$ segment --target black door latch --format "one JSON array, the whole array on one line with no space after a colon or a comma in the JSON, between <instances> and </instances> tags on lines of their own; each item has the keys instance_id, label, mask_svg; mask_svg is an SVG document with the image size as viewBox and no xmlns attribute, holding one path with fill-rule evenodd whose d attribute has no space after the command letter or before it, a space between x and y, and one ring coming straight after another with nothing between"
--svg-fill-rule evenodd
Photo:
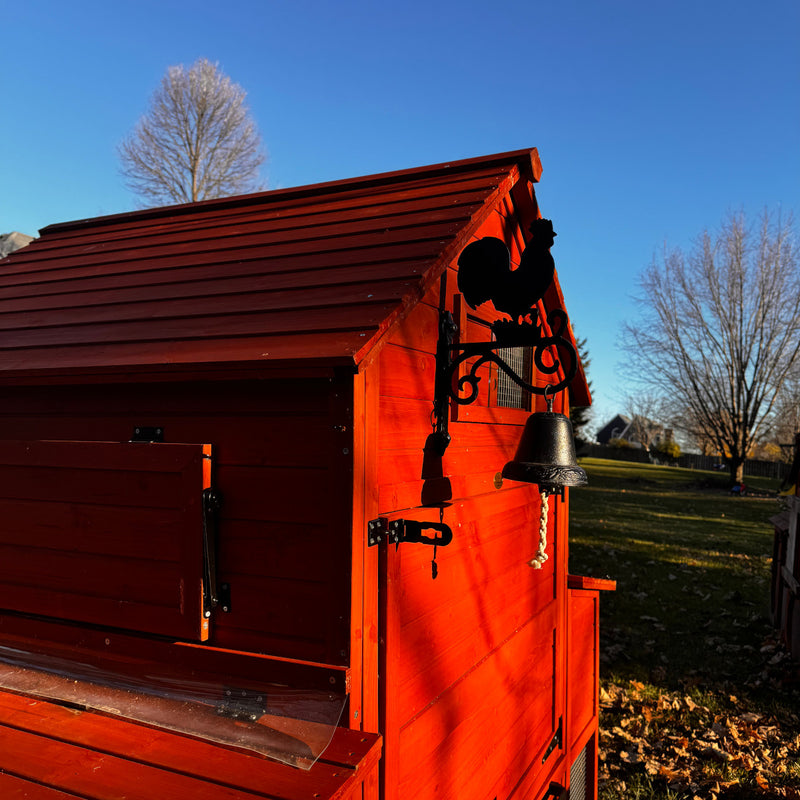
<instances>
[{"instance_id":1,"label":"black door latch","mask_svg":"<svg viewBox=\"0 0 800 800\"><path fill-rule=\"evenodd\" d=\"M383 516L369 521L368 526L368 546L375 546L384 541L398 545L402 542L417 543L437 547L449 546L453 538L452 530L448 525L442 522L427 522L399 519L389 520ZM423 531L435 531L434 535L423 535Z\"/></svg>"}]
</instances>

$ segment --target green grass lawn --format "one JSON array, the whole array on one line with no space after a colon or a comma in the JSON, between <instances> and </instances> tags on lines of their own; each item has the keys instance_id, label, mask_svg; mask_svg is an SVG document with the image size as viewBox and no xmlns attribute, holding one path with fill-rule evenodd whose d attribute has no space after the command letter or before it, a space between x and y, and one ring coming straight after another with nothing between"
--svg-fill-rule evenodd
<instances>
[{"instance_id":1,"label":"green grass lawn","mask_svg":"<svg viewBox=\"0 0 800 800\"><path fill-rule=\"evenodd\" d=\"M602 798L799 797L800 790L800 695L795 672L777 644L768 616L773 529L768 519L780 510L775 483L765 479L747 479L748 497L731 496L727 474L587 458L580 462L589 475L589 486L570 491L570 573L615 578L618 591L601 596L601 666L603 706L601 746L604 758Z\"/></svg>"}]
</instances>

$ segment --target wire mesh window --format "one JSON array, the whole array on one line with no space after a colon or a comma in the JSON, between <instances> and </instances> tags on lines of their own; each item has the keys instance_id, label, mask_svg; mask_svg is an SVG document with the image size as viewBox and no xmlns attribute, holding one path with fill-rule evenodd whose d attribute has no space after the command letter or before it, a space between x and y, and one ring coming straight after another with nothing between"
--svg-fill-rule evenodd
<instances>
[{"instance_id":1,"label":"wire mesh window","mask_svg":"<svg viewBox=\"0 0 800 800\"><path fill-rule=\"evenodd\" d=\"M590 741L579 754L571 766L570 773L570 781L569 800L588 800L589 795L588 791L589 787L588 783L588 762L589 758L588 753L591 742Z\"/></svg>"},{"instance_id":2,"label":"wire mesh window","mask_svg":"<svg viewBox=\"0 0 800 800\"><path fill-rule=\"evenodd\" d=\"M496 395L496 406L503 407L530 410L531 404L530 393L517 384L502 370L498 368L497 372ZM497 352L509 367L527 383L531 383L532 371L532 347L515 347L513 348L501 348Z\"/></svg>"}]
</instances>

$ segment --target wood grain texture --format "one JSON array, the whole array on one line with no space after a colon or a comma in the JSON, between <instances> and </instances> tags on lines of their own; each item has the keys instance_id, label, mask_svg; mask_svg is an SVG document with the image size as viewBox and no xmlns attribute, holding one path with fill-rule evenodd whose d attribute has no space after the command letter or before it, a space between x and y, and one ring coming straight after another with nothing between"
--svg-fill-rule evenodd
<instances>
[{"instance_id":1,"label":"wood grain texture","mask_svg":"<svg viewBox=\"0 0 800 800\"><path fill-rule=\"evenodd\" d=\"M7 610L196 640L207 638L207 622L203 616L202 491L210 485L204 464L212 452L209 445L155 445L133 443L6 441L0 449L0 505L5 513L0 546L2 605Z\"/></svg>"},{"instance_id":2,"label":"wood grain texture","mask_svg":"<svg viewBox=\"0 0 800 800\"><path fill-rule=\"evenodd\" d=\"M18 796L57 800L65 796L78 796L90 800L110 800L123 797L133 800L189 800L193 798L248 800L255 798L302 800L311 797L344 799L359 797L363 781L376 767L381 744L378 736L338 729L328 753L308 771L299 770L238 750L233 750L115 718L106 717L2 692L0 702L0 774L13 776L9 784L18 791L31 791Z\"/></svg>"},{"instance_id":3,"label":"wood grain texture","mask_svg":"<svg viewBox=\"0 0 800 800\"><path fill-rule=\"evenodd\" d=\"M587 729L596 730L599 711L598 702L599 668L599 597L597 591L569 590L568 673L568 727L570 738L577 745L586 740Z\"/></svg>"},{"instance_id":4,"label":"wood grain texture","mask_svg":"<svg viewBox=\"0 0 800 800\"><path fill-rule=\"evenodd\" d=\"M351 427L348 409L331 404L332 393L351 394L351 376L341 383L331 378L293 380L174 383L49 387L8 387L0 411L0 439L21 434L39 439L124 441L141 425L162 427L168 443L160 453L168 452L171 442L211 441L214 447L214 485L223 498L219 519L218 577L232 588L230 613L216 612L211 621L210 644L225 648L340 665L348 664L350 600L350 511L332 512L333 499L351 497L350 454L336 426ZM176 516L174 487L161 478L148 480L152 509L132 507L124 525L115 525L119 514L111 505L92 505L94 519L114 526L114 536L97 535L96 528L75 524L69 552L52 560L54 586L67 579L69 561L102 546L119 571L140 564L148 569L148 580L132 586L128 591L149 593L167 568L143 560L141 530L166 540L159 557L166 566L181 554L172 531ZM55 504L16 497L27 535L43 550L63 537ZM74 487L42 486L50 500L69 497ZM112 572L100 570L94 579L116 589ZM8 547L9 527L0 532L0 549ZM193 553L202 557L201 527ZM9 487L23 478L9 476ZM160 445L128 445L153 449ZM87 493L93 484L83 480Z\"/></svg>"},{"instance_id":5,"label":"wood grain texture","mask_svg":"<svg viewBox=\"0 0 800 800\"><path fill-rule=\"evenodd\" d=\"M527 565L537 548L541 501L537 487L496 479L503 465L512 458L529 411L496 407L496 370L484 369L477 403L458 408L457 419L450 419L451 445L437 462L424 448L432 429L431 406L435 376L434 347L440 301L451 307L453 288L443 297L433 288L391 332L381 352L381 410L378 426L378 474L380 514L422 521L439 521L441 509L422 507L431 483L450 489L441 516L454 532L453 543L436 551L437 577L432 577L433 548L410 544L385 550L382 618L385 642L381 672L385 675L383 726L386 744L384 791L388 800L410 797L425 798L539 797L550 779L566 780L570 730L567 714L569 641L567 637L567 503L550 497L545 564L537 571ZM518 222L538 215L532 196L518 192L514 201L501 197L474 236L495 235L510 243L512 259L518 259L525 241ZM468 341L488 341L491 310L480 309L462 317L463 338ZM594 622L577 613L575 632L578 664L595 630ZM587 731L597 715L586 717L586 692L596 685L596 671L581 688L582 724ZM565 741L543 758L560 723ZM533 375L534 384L551 378ZM542 403L534 402L534 410L545 410Z\"/></svg>"},{"instance_id":6,"label":"wood grain texture","mask_svg":"<svg viewBox=\"0 0 800 800\"><path fill-rule=\"evenodd\" d=\"M237 200L194 204L48 227L25 251L5 260L0 278L0 374L49 369L117 367L120 363L142 365L269 361L329 357L354 361L364 357L389 324L424 293L433 271L439 270L476 221L488 214L499 187L513 182L532 157L529 150L324 185L245 196ZM320 350L321 337L328 337L328 346Z\"/></svg>"}]
</instances>

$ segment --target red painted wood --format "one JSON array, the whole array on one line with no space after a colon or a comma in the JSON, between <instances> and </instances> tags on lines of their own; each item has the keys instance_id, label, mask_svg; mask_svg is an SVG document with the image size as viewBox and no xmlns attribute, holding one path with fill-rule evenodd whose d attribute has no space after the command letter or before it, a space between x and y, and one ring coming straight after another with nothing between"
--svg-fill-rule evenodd
<instances>
[{"instance_id":1,"label":"red painted wood","mask_svg":"<svg viewBox=\"0 0 800 800\"><path fill-rule=\"evenodd\" d=\"M388 204L392 207L405 201L417 202L425 198L449 198L455 193L471 192L502 181L509 172L509 167L529 154L524 151L491 157L407 170L404 174L395 173L355 178L333 184L320 184L247 196L215 203L202 203L98 218L94 220L50 225L46 228L47 238L37 243L37 253L53 246L53 241L84 245L95 227L101 227L108 241L137 238L143 229L158 232L175 229L196 229L201 233L216 225L234 226L253 219L276 218L285 222L310 213L309 208L320 214L343 209L351 212ZM216 239L216 231L209 238Z\"/></svg>"},{"instance_id":2,"label":"red painted wood","mask_svg":"<svg viewBox=\"0 0 800 800\"><path fill-rule=\"evenodd\" d=\"M365 775L376 768L380 744L377 736L339 729L329 750L310 771L298 770L243 751L228 749L205 742L120 720L6 693L0 693L0 770L33 782L55 787L94 800L122 797L155 800L166 798L227 798L231 800L246 800L251 797L299 800L315 796L322 798L348 798L352 789L363 781Z\"/></svg>"},{"instance_id":3,"label":"red painted wood","mask_svg":"<svg viewBox=\"0 0 800 800\"><path fill-rule=\"evenodd\" d=\"M211 458L209 445L161 445L79 442L5 441L0 449L0 505L5 511L0 557L4 607L9 610L194 639L207 639L207 623L202 614L203 567L201 493L210 484L204 461Z\"/></svg>"},{"instance_id":4,"label":"red painted wood","mask_svg":"<svg viewBox=\"0 0 800 800\"><path fill-rule=\"evenodd\" d=\"M439 510L418 507L435 471L422 450L430 431L435 346L438 331L439 273L448 268L447 306L456 290L454 263L465 242L483 235L501 235L518 260L529 221L540 214L526 181L538 178L537 158L517 155L257 196L53 227L0 277L8 292L0 302L0 328L9 334L0 369L6 380L92 381L92 388L15 389L0 411L0 435L19 426L31 438L126 439L132 424L163 424L172 441L209 441L217 453L215 483L226 497L220 521L220 572L232 589L232 611L215 614L210 642L196 648L131 635L107 657L142 670L142 658L174 660L175 669L258 682L258 675L350 678L349 724L385 733L382 787L385 800L425 797L539 797L550 778L565 782L575 735L568 698L567 505L552 498L545 569L534 572L525 563L536 549L539 500L535 487L495 483L495 476L515 450L526 412L491 408L493 373L486 374L482 405L463 407L436 480L449 479L453 497L443 514L456 533L453 545L437 551L439 577L431 579L431 548L405 544L397 548L365 548L365 522L378 513L438 521ZM234 382L232 376L267 363L296 370L311 362L328 368L329 381L267 380ZM374 770L338 795L366 800L378 795ZM580 646L573 662L585 657L587 615L576 610L571 635ZM103 386L103 370L115 381L127 369L153 385ZM562 717L566 740L542 765L543 753ZM104 648L84 630L79 651L100 658ZM15 636L49 636L41 622ZM337 373L332 366L360 364L361 375ZM117 757L126 762L132 746L121 737ZM557 289L546 297L549 309L564 305ZM172 382L163 380L168 363L181 365ZM50 518L45 515L37 523L43 538ZM218 383L191 379L206 372ZM123 554L131 544L121 539L115 546ZM9 630L0 616L0 642ZM188 764L182 776L200 774Z\"/></svg>"},{"instance_id":5,"label":"red painted wood","mask_svg":"<svg viewBox=\"0 0 800 800\"><path fill-rule=\"evenodd\" d=\"M567 714L569 642L567 638L567 503L549 498L548 560L540 571L527 566L538 545L539 498L536 487L494 480L505 462L513 457L528 411L486 407L494 401L494 375L487 369L478 403L460 408L457 421L450 421L452 441L439 466L441 479L449 480L453 500L444 509L444 519L454 530L454 543L437 552L438 578L431 580L431 549L404 545L387 549L383 615L386 640L382 673L386 675L384 726L386 745L386 797L540 797L551 778L566 782L570 736ZM381 409L378 458L381 514L419 520L438 520L438 509L420 508L427 464L423 448L431 428L430 413L435 363L431 342L435 342L438 292L432 290L393 331L381 354ZM512 257L518 257L524 243L513 204L501 201L474 236L499 235L511 243ZM465 327L465 340L477 341L490 335L478 322L493 316L481 309ZM542 765L542 756L561 720L566 739ZM536 681L549 681L549 691L536 691ZM586 620L577 619L575 629L584 635ZM508 666L508 673L492 674Z\"/></svg>"},{"instance_id":6,"label":"red painted wood","mask_svg":"<svg viewBox=\"0 0 800 800\"><path fill-rule=\"evenodd\" d=\"M7 773L0 773L0 795L6 800L74 800L75 796L71 794L67 794L57 790L16 777Z\"/></svg>"},{"instance_id":7,"label":"red painted wood","mask_svg":"<svg viewBox=\"0 0 800 800\"><path fill-rule=\"evenodd\" d=\"M616 580L599 578L590 576L579 576L570 574L568 577L568 588L573 589L580 589L600 591L614 591L616 588Z\"/></svg>"},{"instance_id":8,"label":"red painted wood","mask_svg":"<svg viewBox=\"0 0 800 800\"><path fill-rule=\"evenodd\" d=\"M569 738L578 751L587 737L583 734L587 729L596 730L598 715L598 616L599 597L597 592L581 590L569 590L568 674L568 724Z\"/></svg>"},{"instance_id":9,"label":"red painted wood","mask_svg":"<svg viewBox=\"0 0 800 800\"><path fill-rule=\"evenodd\" d=\"M257 360L264 357L245 340L272 335L287 337L303 357L315 356L314 343L302 339L303 331L346 331L337 354L346 357L369 350L388 322L431 283L431 271L457 254L468 228L487 215L501 187L509 187L530 164L530 153L516 153L282 193L267 193L230 203L194 206L49 227L22 258L8 260L0 284L10 290L0 301L0 322L7 358L0 360L0 371L22 369L21 351L39 349L28 369L62 366L67 361L85 366L206 361L197 342L227 339L228 360ZM324 261L334 255L343 272L326 271ZM262 345L271 360L289 354ZM348 272L353 259L372 271ZM367 248L375 250L378 258L357 260ZM125 345L143 344L139 354ZM101 343L105 349L93 351L86 349ZM394 264L385 274L382 263Z\"/></svg>"},{"instance_id":10,"label":"red painted wood","mask_svg":"<svg viewBox=\"0 0 800 800\"><path fill-rule=\"evenodd\" d=\"M521 774L531 762L540 764L553 732L552 707L555 688L553 641L554 615L548 614L536 618L509 639L502 648L491 652L475 668L401 732L400 757L402 774L398 795L402 797L434 798L466 800L508 795ZM549 756L554 762L558 759L557 751Z\"/></svg>"},{"instance_id":11,"label":"red painted wood","mask_svg":"<svg viewBox=\"0 0 800 800\"><path fill-rule=\"evenodd\" d=\"M180 293L175 286L170 287L170 296L155 304L152 300L152 291L140 290L137 297L121 292L97 306L76 305L64 308L61 298L57 324L67 330L74 328L84 338L88 337L81 325L106 323L110 335L128 321L138 322L144 317L149 328L157 320L169 321L198 316L202 317L260 314L298 309L310 316L320 313L319 309L334 305L362 304L365 292L360 285L330 286L295 286L281 290L276 289L273 278L254 280L250 278L233 282L226 280L219 286L206 286ZM5 331L12 331L48 324L51 311L36 304L35 300L27 303L0 304L2 311L1 323ZM412 288L407 278L383 281L371 291L371 304L396 303Z\"/></svg>"},{"instance_id":12,"label":"red painted wood","mask_svg":"<svg viewBox=\"0 0 800 800\"><path fill-rule=\"evenodd\" d=\"M81 625L32 619L9 614L0 616L0 635L3 646L14 648L22 652L74 661L108 673L131 678L134 682L147 681L147 675L159 674L162 680L180 683L181 677L189 675L183 682L225 686L234 678L245 688L259 689L271 683L297 688L346 693L349 680L348 668L338 665L290 659L211 647L207 645L167 641L113 631L89 628Z\"/></svg>"},{"instance_id":13,"label":"red painted wood","mask_svg":"<svg viewBox=\"0 0 800 800\"><path fill-rule=\"evenodd\" d=\"M137 425L161 426L169 441L213 441L215 453L215 485L224 498L219 518L219 578L231 585L231 613L214 613L210 642L217 646L322 662L346 664L349 647L349 512L333 513L333 498L349 498L351 480L345 468L350 456L344 453L335 426L351 427L348 412L332 410L327 397L337 383L324 379L112 386L102 386L91 391L78 387L6 389L0 416L0 437L22 434L31 438L125 440ZM148 520L137 510L130 515L129 527L117 531L110 551L126 558L136 553L139 525ZM53 535L48 524L58 516L38 506L28 520L45 545ZM159 524L167 532L173 521L155 514L149 527L157 536ZM85 550L93 545L86 531L76 533L77 544ZM318 609L327 608L336 625ZM168 491L162 505L172 501Z\"/></svg>"},{"instance_id":14,"label":"red painted wood","mask_svg":"<svg viewBox=\"0 0 800 800\"><path fill-rule=\"evenodd\" d=\"M364 560L364 612L363 635L363 730L380 730L379 684L380 671L379 639L381 634L379 611L379 553L375 547L366 549ZM366 421L364 433L365 462L364 471L364 516L369 520L377 516L379 507L378 477L378 441L380 361L365 371L365 409ZM380 791L377 784L366 789L364 800L377 800Z\"/></svg>"}]
</instances>

